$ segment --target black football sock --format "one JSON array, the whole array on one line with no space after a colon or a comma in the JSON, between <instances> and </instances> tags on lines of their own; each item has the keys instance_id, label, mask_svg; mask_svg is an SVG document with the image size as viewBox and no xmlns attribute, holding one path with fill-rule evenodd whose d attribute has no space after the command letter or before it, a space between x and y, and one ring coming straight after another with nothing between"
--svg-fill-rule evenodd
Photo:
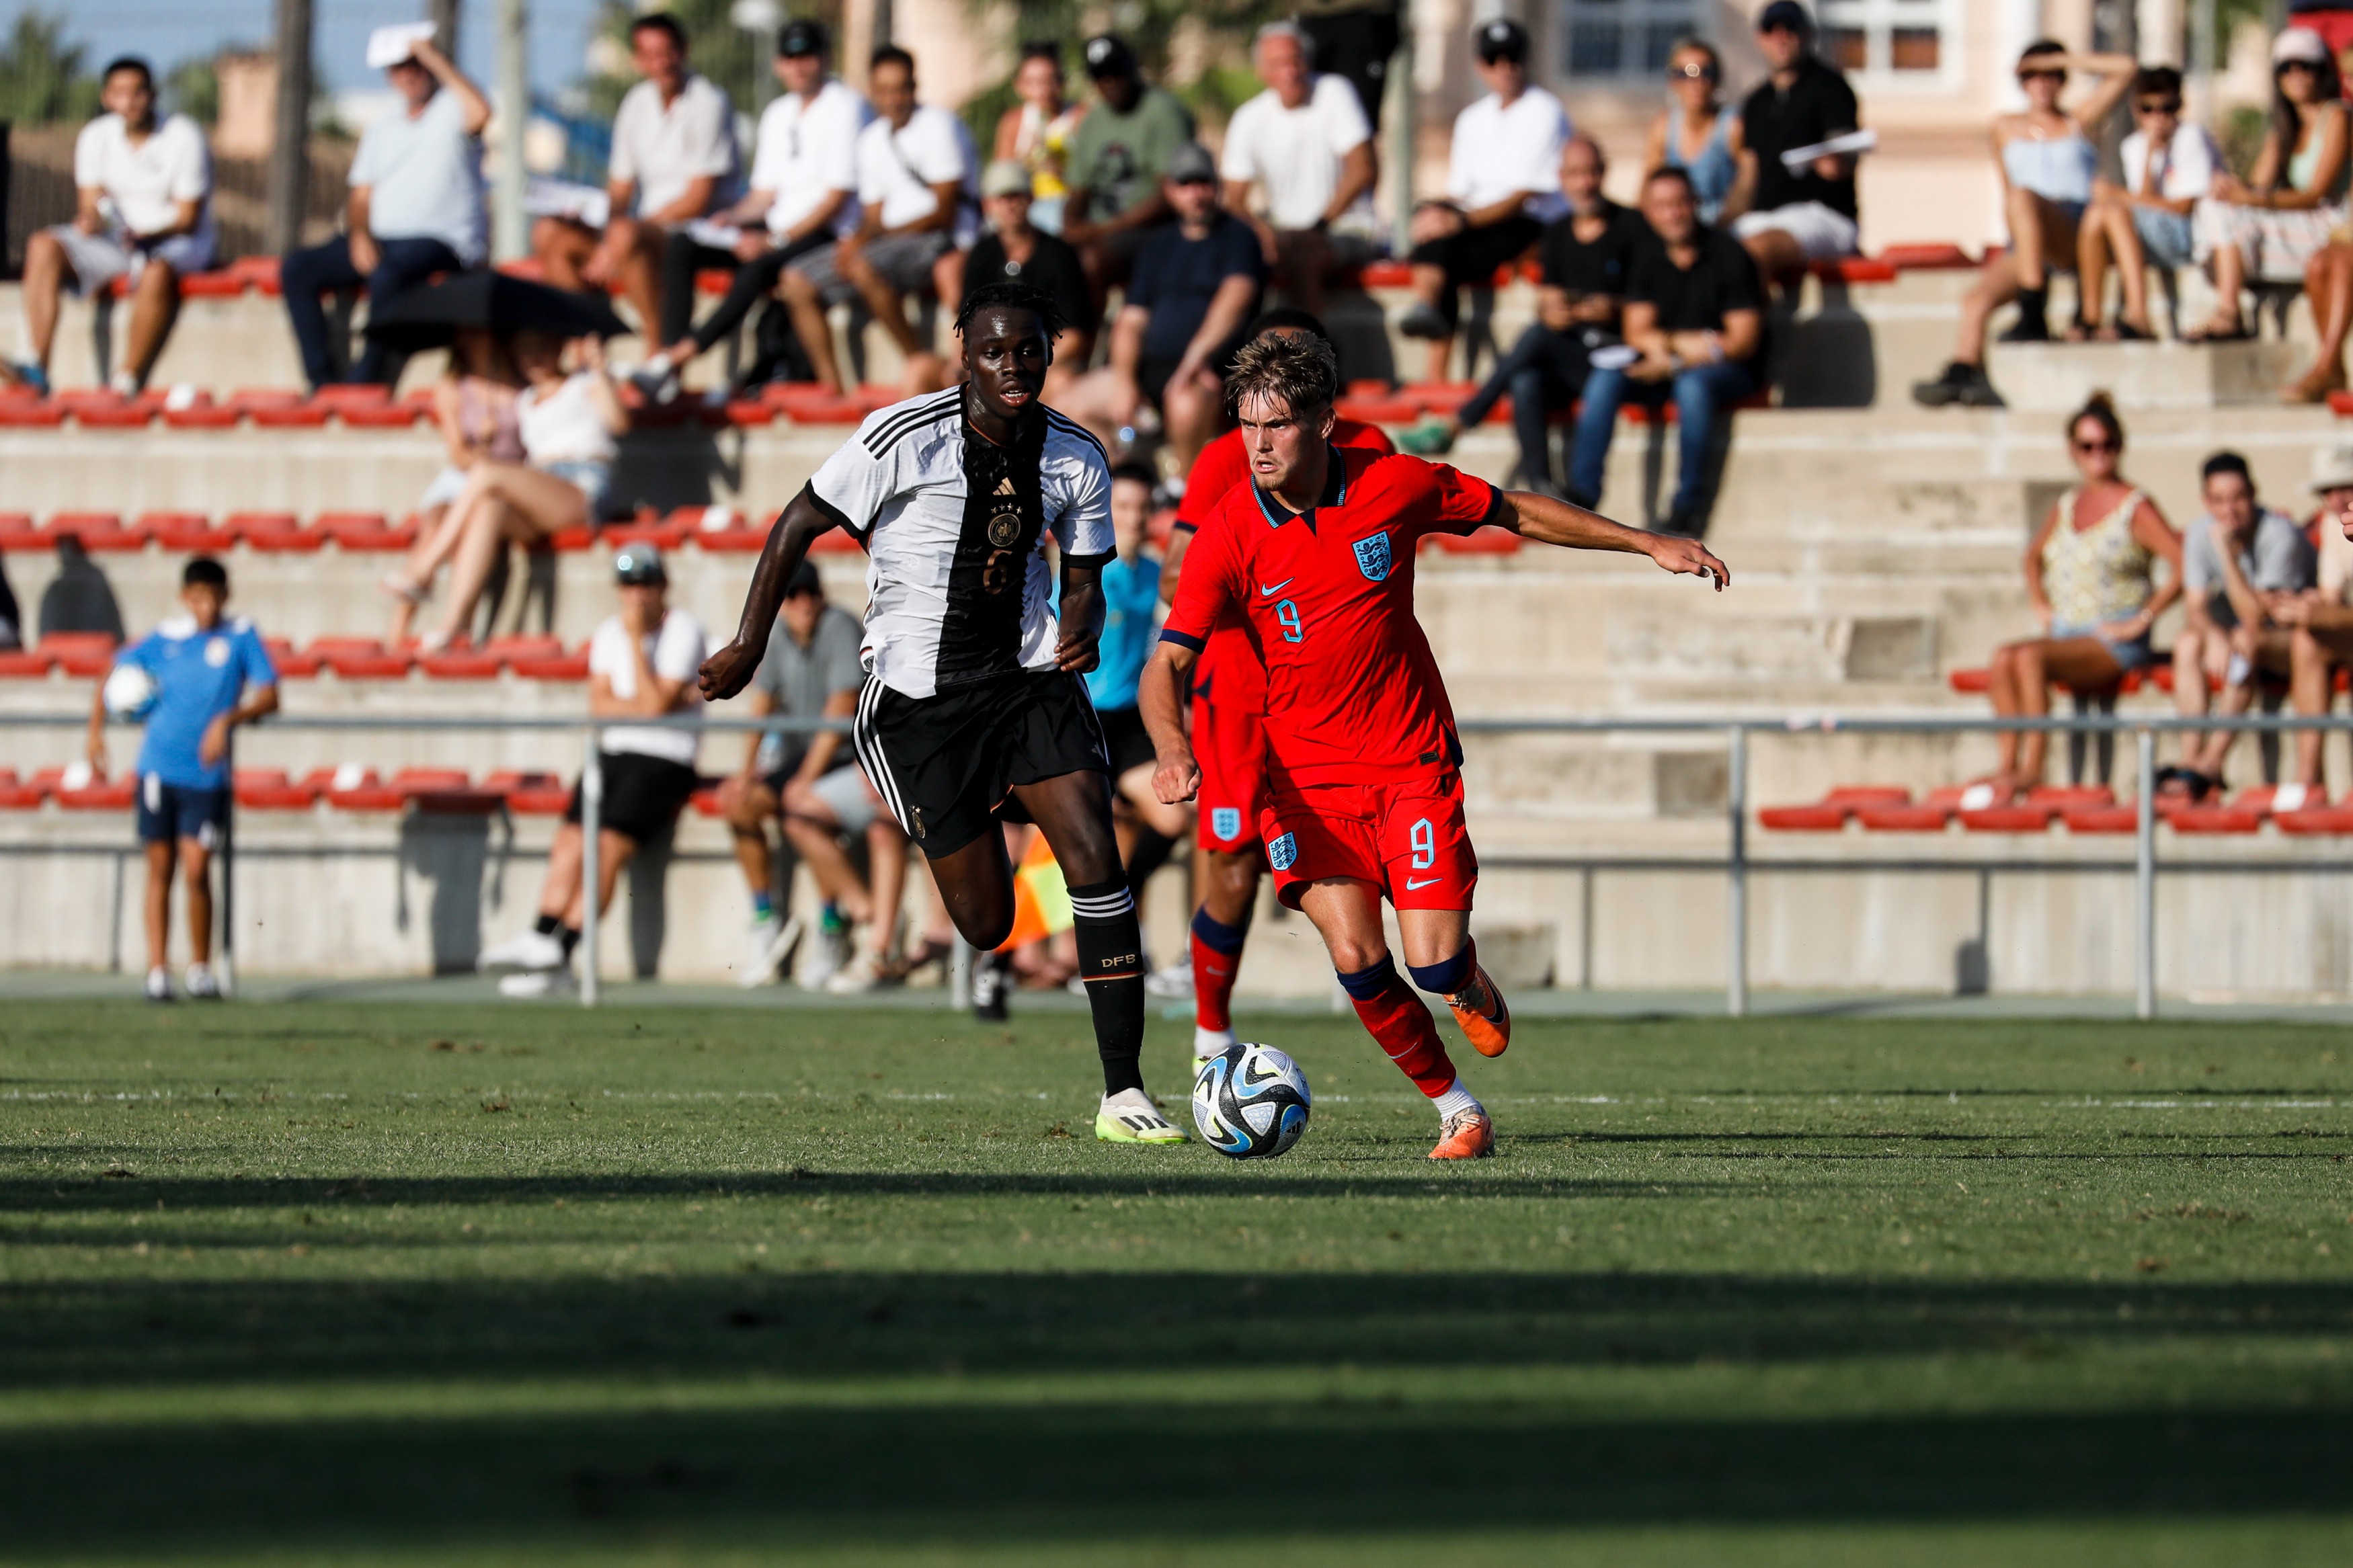
<instances>
[{"instance_id":1,"label":"black football sock","mask_svg":"<svg viewBox=\"0 0 2353 1568\"><path fill-rule=\"evenodd\" d=\"M1148 827L1138 826L1126 869L1126 885L1139 908L1148 881L1168 860L1176 841Z\"/></svg>"},{"instance_id":2,"label":"black football sock","mask_svg":"<svg viewBox=\"0 0 2353 1568\"><path fill-rule=\"evenodd\" d=\"M538 917L533 929L538 934L554 936L563 928L560 916L543 913Z\"/></svg>"},{"instance_id":3,"label":"black football sock","mask_svg":"<svg viewBox=\"0 0 2353 1568\"><path fill-rule=\"evenodd\" d=\"M558 932L565 963L569 963L583 935L580 930L567 926L561 926Z\"/></svg>"},{"instance_id":4,"label":"black football sock","mask_svg":"<svg viewBox=\"0 0 2353 1568\"><path fill-rule=\"evenodd\" d=\"M1070 889L1080 966L1092 1016L1103 1072L1106 1095L1144 1088L1139 1066L1145 1010L1141 935L1134 900L1124 880L1113 880Z\"/></svg>"}]
</instances>

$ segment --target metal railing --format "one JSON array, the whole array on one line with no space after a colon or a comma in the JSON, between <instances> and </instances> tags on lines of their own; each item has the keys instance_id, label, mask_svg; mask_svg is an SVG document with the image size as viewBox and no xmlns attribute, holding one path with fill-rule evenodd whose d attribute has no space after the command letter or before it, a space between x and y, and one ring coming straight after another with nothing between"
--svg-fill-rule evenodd
<instances>
[{"instance_id":1,"label":"metal railing","mask_svg":"<svg viewBox=\"0 0 2353 1568\"><path fill-rule=\"evenodd\" d=\"M1828 862L1754 857L1749 843L1748 772L1751 736L1806 737L2039 732L2058 736L2131 735L2135 742L2135 1011L2144 1020L2157 1016L2156 824L2156 736L2221 731L2279 734L2306 731L2353 734L2353 717L2263 715L2200 718L2093 714L2038 718L1980 716L1847 717L1822 713L1774 720L1753 717L1617 717L1458 721L1464 735L1715 734L1723 737L1726 762L1725 851L1723 857L1601 858L1549 853L1485 857L1486 864L1505 868L1715 870L1727 877L1725 1012L1738 1017L1748 1013L1749 875L1754 871L1979 870L2051 871L2068 868L2041 861L1925 862L1881 857ZM603 794L599 743L606 729L660 727L706 733L809 734L850 730L848 721L776 716L762 719L665 717L613 719L536 717L331 716L280 713L266 721L268 730L362 731L567 731L583 736L582 806L584 910L581 995L584 1005L597 1005L599 826ZM88 715L0 713L0 727L81 728ZM223 836L224 892L218 902L225 929L230 910L227 871L234 866L234 830ZM2311 871L2353 870L2353 863L2310 866Z\"/></svg>"}]
</instances>

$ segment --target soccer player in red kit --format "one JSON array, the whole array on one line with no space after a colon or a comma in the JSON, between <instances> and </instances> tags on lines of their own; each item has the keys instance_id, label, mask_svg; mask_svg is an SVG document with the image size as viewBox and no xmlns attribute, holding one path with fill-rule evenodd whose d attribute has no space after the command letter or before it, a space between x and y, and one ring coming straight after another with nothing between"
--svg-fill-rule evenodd
<instances>
[{"instance_id":1,"label":"soccer player in red kit","mask_svg":"<svg viewBox=\"0 0 2353 1568\"><path fill-rule=\"evenodd\" d=\"M1189 735L1202 775L1198 795L1196 880L1198 900L1189 941L1197 1019L1193 1059L1196 1076L1205 1061L1235 1043L1229 1005L1266 857L1259 830L1263 773L1265 672L1238 614L1213 628L1193 670ZM1219 436L1205 447L1190 471L1162 568L1162 597L1173 601L1186 552L1196 531L1211 519L1229 492L1250 482L1250 464L1240 428ZM1329 344L1329 334L1315 315L1294 307L1279 307L1261 314L1248 331L1250 341L1268 335L1311 335ZM1336 417L1330 439L1335 447L1390 454L1396 448L1378 426Z\"/></svg>"},{"instance_id":2,"label":"soccer player in red kit","mask_svg":"<svg viewBox=\"0 0 2353 1568\"><path fill-rule=\"evenodd\" d=\"M1280 898L1314 921L1365 1026L1438 1109L1442 1129L1431 1159L1477 1158L1493 1152L1493 1121L1460 1080L1428 1009L1397 974L1383 932L1380 900L1392 903L1414 984L1444 997L1474 1048L1492 1058L1509 1046L1510 1018L1502 994L1479 965L1467 927L1479 868L1464 826L1461 748L1448 696L1412 606L1413 562L1421 537L1496 524L1540 543L1647 554L1664 570L1728 584L1727 569L1698 542L1630 530L1571 504L1507 490L1419 458L1338 450L1330 445L1338 371L1330 347L1309 337L1265 337L1240 351L1226 385L1250 460L1252 485L1229 491L1193 542L1162 640L1143 677L1139 706L1157 752L1155 788L1168 802L1192 798L1202 777L1179 718L1185 679L1219 620L1238 612L1266 670L1266 796L1259 823Z\"/></svg>"}]
</instances>

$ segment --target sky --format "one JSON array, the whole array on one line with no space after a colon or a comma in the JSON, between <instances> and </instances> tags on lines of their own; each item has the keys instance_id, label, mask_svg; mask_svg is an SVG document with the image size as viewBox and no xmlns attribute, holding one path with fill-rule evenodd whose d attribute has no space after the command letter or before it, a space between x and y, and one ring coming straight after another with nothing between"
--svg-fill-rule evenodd
<instances>
[{"instance_id":1,"label":"sky","mask_svg":"<svg viewBox=\"0 0 2353 1568\"><path fill-rule=\"evenodd\" d=\"M272 37L273 0L0 0L0 31L13 27L16 16L29 10L68 16L68 38L86 47L91 68L120 54L143 54L161 76L184 58L209 56L227 45L265 46ZM313 0L316 58L329 93L375 88L381 79L364 66L364 39L375 26L423 17L426 8L420 0ZM529 0L531 79L535 93L550 94L578 78L598 0ZM499 0L460 0L459 65L487 88L493 74L492 29Z\"/></svg>"}]
</instances>

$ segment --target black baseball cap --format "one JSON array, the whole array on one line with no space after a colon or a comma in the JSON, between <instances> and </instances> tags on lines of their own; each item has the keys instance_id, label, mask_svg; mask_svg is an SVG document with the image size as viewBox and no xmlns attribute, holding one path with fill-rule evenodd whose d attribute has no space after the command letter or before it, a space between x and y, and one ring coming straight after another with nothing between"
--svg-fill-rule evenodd
<instances>
[{"instance_id":1,"label":"black baseball cap","mask_svg":"<svg viewBox=\"0 0 2353 1568\"><path fill-rule=\"evenodd\" d=\"M1475 48L1480 59L1489 65L1506 58L1517 63L1525 61L1530 45L1529 34L1517 22L1505 18L1495 18L1481 26L1475 36Z\"/></svg>"},{"instance_id":2,"label":"black baseball cap","mask_svg":"<svg viewBox=\"0 0 2353 1568\"><path fill-rule=\"evenodd\" d=\"M786 586L784 597L787 599L811 595L823 595L823 586L818 570L813 563L804 559L790 576Z\"/></svg>"},{"instance_id":3,"label":"black baseball cap","mask_svg":"<svg viewBox=\"0 0 2353 1568\"><path fill-rule=\"evenodd\" d=\"M819 21L809 18L794 18L786 23L779 33L777 49L778 58L823 57L828 53L829 40L826 26Z\"/></svg>"},{"instance_id":4,"label":"black baseball cap","mask_svg":"<svg viewBox=\"0 0 2353 1568\"><path fill-rule=\"evenodd\" d=\"M1812 18L1799 0L1771 0L1757 16L1754 30L1759 34L1775 31L1788 31L1806 35L1810 34L1813 26Z\"/></svg>"},{"instance_id":5,"label":"black baseball cap","mask_svg":"<svg viewBox=\"0 0 2353 1568\"><path fill-rule=\"evenodd\" d=\"M1083 57L1087 72L1091 79L1121 78L1134 79L1139 77L1139 66L1135 56L1128 45L1116 36L1105 34L1089 39L1084 46Z\"/></svg>"},{"instance_id":6,"label":"black baseball cap","mask_svg":"<svg viewBox=\"0 0 2353 1568\"><path fill-rule=\"evenodd\" d=\"M659 585L667 584L666 567L658 547L649 542L634 542L624 546L614 557L615 582L623 585Z\"/></svg>"}]
</instances>

